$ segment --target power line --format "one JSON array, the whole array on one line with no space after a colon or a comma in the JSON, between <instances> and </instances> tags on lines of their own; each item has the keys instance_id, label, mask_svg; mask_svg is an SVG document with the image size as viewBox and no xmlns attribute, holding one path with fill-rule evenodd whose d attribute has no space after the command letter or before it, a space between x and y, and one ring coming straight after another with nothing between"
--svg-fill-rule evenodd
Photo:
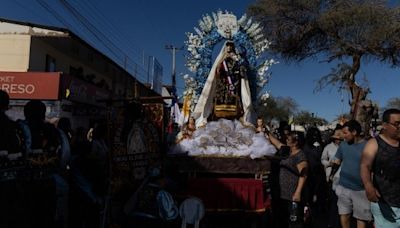
<instances>
[{"instance_id":1,"label":"power line","mask_svg":"<svg viewBox=\"0 0 400 228\"><path fill-rule=\"evenodd\" d=\"M131 45L132 42L125 38L128 36L124 34L122 36L117 34L122 34L120 30L116 29L116 25L111 24L110 20L106 18L107 17L100 13L97 8L93 8L90 6L84 1L85 5L85 8L89 10L90 13L86 13L85 15L90 15L94 22L100 21L100 24L104 26L106 28L102 30L105 31L109 31L108 36L110 40L117 43L121 45L125 40L125 44L134 52L132 53L137 53L136 55L126 54L124 55L128 58L126 58L127 61L124 61L124 66L128 64L127 62L128 60L132 61L134 65L138 65L139 66L134 66L134 69L140 68L139 70L145 74L149 73L142 67L145 67L147 61L145 58L144 51L141 52L143 53L138 53L138 49L137 51L136 48ZM83 5L79 4L80 8L84 7ZM99 17L95 15L99 15L103 18L97 18ZM130 56L134 56L131 60ZM136 63L138 62L142 64L140 64ZM135 60L136 58L137 62Z\"/></svg>"},{"instance_id":2,"label":"power line","mask_svg":"<svg viewBox=\"0 0 400 228\"><path fill-rule=\"evenodd\" d=\"M28 12L34 14L34 15L46 20L47 19L43 17L43 15L37 14L37 11L35 10L33 10L27 7L26 5L22 4L17 0L14 0L16 1L12 1L20 7L24 9Z\"/></svg>"},{"instance_id":3,"label":"power line","mask_svg":"<svg viewBox=\"0 0 400 228\"><path fill-rule=\"evenodd\" d=\"M75 31L75 26L73 26L66 21L60 14L44 1L42 0L36 0L43 8L57 19L64 27L69 29L71 31ZM93 46L95 46L95 42L89 37L85 36L87 41ZM117 57L119 56L114 56Z\"/></svg>"},{"instance_id":4,"label":"power line","mask_svg":"<svg viewBox=\"0 0 400 228\"><path fill-rule=\"evenodd\" d=\"M62 24L67 28L72 31L74 27L65 20L64 19L60 14L51 7L45 1L41 0L36 0L43 8L51 14ZM116 58L120 58L119 57L116 53L112 52L111 53L115 55ZM90 40L92 39L86 38L91 41L92 45L93 45L96 43ZM105 43L104 45L106 46Z\"/></svg>"},{"instance_id":5,"label":"power line","mask_svg":"<svg viewBox=\"0 0 400 228\"><path fill-rule=\"evenodd\" d=\"M85 17L77 10L70 4L65 0L59 0L65 7L79 22L83 24L86 29L102 43L103 43L108 50L116 55L127 70L127 60L131 59L117 46L105 35L99 30ZM132 61L134 65L135 75L136 77L140 76L143 81L145 81L145 76L141 73L143 72L147 72L133 60ZM118 55L112 48L114 48L115 49L123 55L118 57ZM106 41L107 43L103 42ZM113 46L111 47L109 45ZM122 56L122 62L121 58ZM137 70L139 69L140 71Z\"/></svg>"},{"instance_id":6,"label":"power line","mask_svg":"<svg viewBox=\"0 0 400 228\"><path fill-rule=\"evenodd\" d=\"M79 23L95 37L116 59L119 65L124 67L127 72L131 72L134 76L138 78L144 82L148 72L142 67L133 60L109 39L86 18L84 16L65 0L59 0L67 11L71 13ZM43 0L36 0L43 8L51 14L62 24L67 28L72 31L76 28L69 23L55 10L48 4ZM90 40L93 46L96 46L94 41L87 37L86 39ZM131 66L130 62L132 62L132 66Z\"/></svg>"},{"instance_id":7,"label":"power line","mask_svg":"<svg viewBox=\"0 0 400 228\"><path fill-rule=\"evenodd\" d=\"M142 50L140 50L136 47L132 45L132 42L125 38L129 36L125 34L120 30L116 29L116 26L112 23L111 23L110 19L105 16L98 8L89 1L75 1L78 5L82 2L86 6L90 13L86 14L92 16L92 18L96 21L101 21L101 24L106 25L108 25L109 30L111 30L114 32L110 33L111 36L115 35L115 38L120 41L125 41L125 42L134 53L135 51L137 55L142 55ZM116 35L114 34L119 34L119 36ZM96 19L96 15L97 15L97 18Z\"/></svg>"},{"instance_id":8,"label":"power line","mask_svg":"<svg viewBox=\"0 0 400 228\"><path fill-rule=\"evenodd\" d=\"M118 55L118 54L114 52L114 50L107 45L109 44L104 43L103 39L107 41L110 44L116 49L122 52L122 50L121 50L117 47L105 36L95 27L84 17L72 6L65 0L59 0L65 7L78 21L82 23L82 24L86 29L109 49L109 51L113 52L117 57ZM103 36L102 37L101 39L99 35Z\"/></svg>"},{"instance_id":9,"label":"power line","mask_svg":"<svg viewBox=\"0 0 400 228\"><path fill-rule=\"evenodd\" d=\"M50 13L61 23L67 28L72 28L72 27L69 23L65 21L61 15L56 12L58 11L56 11L49 6L45 1L40 0L36 0L44 9Z\"/></svg>"}]
</instances>

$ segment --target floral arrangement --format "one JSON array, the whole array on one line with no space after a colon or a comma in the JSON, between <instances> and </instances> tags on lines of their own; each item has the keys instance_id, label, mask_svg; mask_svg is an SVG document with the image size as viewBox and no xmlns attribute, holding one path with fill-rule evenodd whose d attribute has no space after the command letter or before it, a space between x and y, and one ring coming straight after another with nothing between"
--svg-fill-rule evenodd
<instances>
[{"instance_id":1,"label":"floral arrangement","mask_svg":"<svg viewBox=\"0 0 400 228\"><path fill-rule=\"evenodd\" d=\"M193 111L213 63L212 56L213 50L215 45L225 39L218 31L218 22L220 18L227 14L232 15L232 13L219 11L210 15L206 15L202 17L199 22L199 27L194 28L194 33L190 32L186 33L187 37L186 45L188 53L186 57L188 69L195 74L193 77L186 76L185 81L185 87L184 96L190 94L192 99L191 106ZM232 35L231 39L235 44L237 51L241 57L240 61L246 61L249 67L248 76L253 102L257 100L262 102L267 100L269 94L265 91L265 87L271 77L271 73L267 72L270 67L277 62L272 59L261 58L261 54L269 48L270 43L263 35L262 28L259 23L253 22L252 18L248 18L245 13L237 22L238 30Z\"/></svg>"},{"instance_id":2,"label":"floral arrangement","mask_svg":"<svg viewBox=\"0 0 400 228\"><path fill-rule=\"evenodd\" d=\"M200 94L198 93L197 92L199 88L199 85L197 81L192 77L187 74L186 74L182 77L184 78L185 86L185 90L183 93L183 97L187 97L186 98L190 97L191 100L190 105L190 110L193 111L195 107L195 103L192 101L197 101Z\"/></svg>"}]
</instances>

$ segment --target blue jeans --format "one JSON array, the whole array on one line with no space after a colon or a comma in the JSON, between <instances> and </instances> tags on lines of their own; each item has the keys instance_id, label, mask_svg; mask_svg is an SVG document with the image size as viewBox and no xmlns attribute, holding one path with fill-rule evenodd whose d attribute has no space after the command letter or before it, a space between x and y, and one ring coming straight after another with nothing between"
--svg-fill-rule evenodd
<instances>
[{"instance_id":1,"label":"blue jeans","mask_svg":"<svg viewBox=\"0 0 400 228\"><path fill-rule=\"evenodd\" d=\"M396 228L400 227L400 208L394 207L390 207L388 204L379 202L380 203L372 202L371 203L371 210L372 214L373 214L375 227L380 228L378 227L391 228Z\"/></svg>"}]
</instances>

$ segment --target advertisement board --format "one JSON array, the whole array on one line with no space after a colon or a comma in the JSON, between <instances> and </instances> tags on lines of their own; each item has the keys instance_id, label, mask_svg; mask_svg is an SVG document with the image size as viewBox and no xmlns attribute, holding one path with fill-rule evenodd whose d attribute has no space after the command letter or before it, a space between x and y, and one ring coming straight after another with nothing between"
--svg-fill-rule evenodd
<instances>
[{"instance_id":1,"label":"advertisement board","mask_svg":"<svg viewBox=\"0 0 400 228\"><path fill-rule=\"evenodd\" d=\"M149 73L151 86L152 90L158 93L159 94L161 94L162 90L163 78L163 68L162 66L155 57L151 56L150 55L149 61L149 65L150 69Z\"/></svg>"},{"instance_id":2,"label":"advertisement board","mask_svg":"<svg viewBox=\"0 0 400 228\"><path fill-rule=\"evenodd\" d=\"M90 104L100 106L105 106L105 102L100 102L98 101L110 99L110 92L104 89L89 83L73 76L67 74L63 74L61 81L61 86L63 93L63 99L67 99L71 101L74 101L86 104Z\"/></svg>"},{"instance_id":3,"label":"advertisement board","mask_svg":"<svg viewBox=\"0 0 400 228\"><path fill-rule=\"evenodd\" d=\"M55 100L59 99L60 72L0 72L0 89L6 91L9 95L11 99L30 99L51 100Z\"/></svg>"}]
</instances>

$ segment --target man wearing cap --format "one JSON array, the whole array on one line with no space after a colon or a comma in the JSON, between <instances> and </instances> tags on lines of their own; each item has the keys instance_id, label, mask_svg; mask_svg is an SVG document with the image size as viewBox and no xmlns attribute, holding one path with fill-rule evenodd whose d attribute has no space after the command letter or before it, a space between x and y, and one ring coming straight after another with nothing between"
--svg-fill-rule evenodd
<instances>
[{"instance_id":1,"label":"man wearing cap","mask_svg":"<svg viewBox=\"0 0 400 228\"><path fill-rule=\"evenodd\" d=\"M326 145L323 151L321 158L321 162L324 166L326 175L326 180L331 188L327 189L329 197L329 212L328 227L340 227L340 222L338 214L337 201L337 196L335 192L334 192L338 183L339 179L340 168L333 162L337 151L339 147L339 145L343 139L343 134L341 128L336 128L333 135L330 138L332 142Z\"/></svg>"},{"instance_id":2,"label":"man wearing cap","mask_svg":"<svg viewBox=\"0 0 400 228\"><path fill-rule=\"evenodd\" d=\"M331 137L331 143L330 143L324 147L321 158L321 163L324 165L326 174L326 180L327 182L332 181L332 179L330 180L331 175L333 175L337 176L339 172L333 173L332 172L332 167L335 163L333 162L339 145L343 139L343 134L341 129L336 129Z\"/></svg>"}]
</instances>

